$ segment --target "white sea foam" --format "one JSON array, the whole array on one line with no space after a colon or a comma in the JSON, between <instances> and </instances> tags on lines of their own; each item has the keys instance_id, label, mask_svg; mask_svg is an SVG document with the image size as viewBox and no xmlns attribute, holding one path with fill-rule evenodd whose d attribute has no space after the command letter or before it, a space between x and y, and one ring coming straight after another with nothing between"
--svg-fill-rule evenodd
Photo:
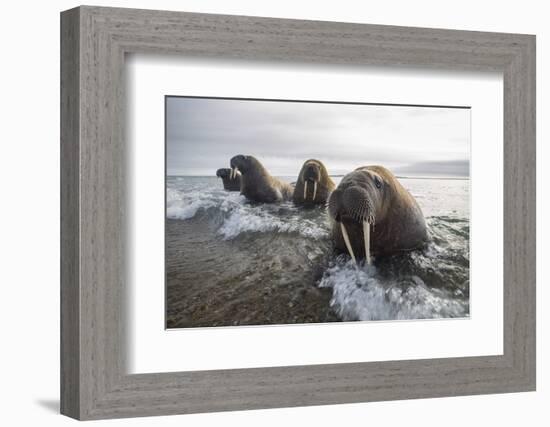
<instances>
[{"instance_id":1,"label":"white sea foam","mask_svg":"<svg viewBox=\"0 0 550 427\"><path fill-rule=\"evenodd\" d=\"M167 205L167 209L166 214L168 218L175 219L181 219L183 220L193 218L200 209L207 209L216 205L212 200L199 200L201 199L189 202L181 201L174 201Z\"/></svg>"},{"instance_id":2,"label":"white sea foam","mask_svg":"<svg viewBox=\"0 0 550 427\"><path fill-rule=\"evenodd\" d=\"M216 201L212 194L206 193L199 191L193 191L183 192L172 188L167 188L166 207L166 217L172 219L184 219L182 220L193 218L197 213L201 209L205 210L212 207L216 206Z\"/></svg>"},{"instance_id":3,"label":"white sea foam","mask_svg":"<svg viewBox=\"0 0 550 427\"><path fill-rule=\"evenodd\" d=\"M295 217L281 218L263 210L253 210L246 207L242 207L234 210L224 222L218 231L223 235L225 239L232 239L245 232L268 232L291 233L298 233L306 237L316 239L322 238L327 236L327 231L311 220L301 219Z\"/></svg>"},{"instance_id":4,"label":"white sea foam","mask_svg":"<svg viewBox=\"0 0 550 427\"><path fill-rule=\"evenodd\" d=\"M418 276L411 276L405 281L395 282L379 277L374 266L367 266L357 267L350 261L346 263L341 262L327 270L320 281L318 286L332 288L333 292L331 306L343 320L373 320L418 319L454 317L467 317L467 303L454 299L441 290L428 288Z\"/></svg>"},{"instance_id":5,"label":"white sea foam","mask_svg":"<svg viewBox=\"0 0 550 427\"><path fill-rule=\"evenodd\" d=\"M218 233L226 240L234 239L243 233L253 232L264 233L268 232L283 233L297 233L309 238L318 239L328 237L328 229L312 219L303 218L290 203L283 205L272 205L266 204L252 205L248 203L245 197L235 192L228 192L223 190L201 189L185 189L185 191L168 187L167 192L167 205L166 212L167 218L185 220L192 219L199 213L212 209L211 219L218 223L221 216L221 224L218 229ZM284 214L279 213L282 207Z\"/></svg>"}]
</instances>

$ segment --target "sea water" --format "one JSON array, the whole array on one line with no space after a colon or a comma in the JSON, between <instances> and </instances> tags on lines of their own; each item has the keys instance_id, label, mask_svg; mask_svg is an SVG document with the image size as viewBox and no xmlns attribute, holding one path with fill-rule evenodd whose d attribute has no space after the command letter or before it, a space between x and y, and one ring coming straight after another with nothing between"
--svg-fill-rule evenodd
<instances>
[{"instance_id":1,"label":"sea water","mask_svg":"<svg viewBox=\"0 0 550 427\"><path fill-rule=\"evenodd\" d=\"M342 321L444 318L469 317L469 180L451 179L398 178L417 200L425 216L431 241L425 248L398 255L376 259L373 264L356 266L347 255L335 255L332 250L329 221L324 207L305 209L296 207L290 202L275 204L258 204L250 202L237 192L226 192L219 178L168 176L167 181L166 206L166 281L167 327L279 324ZM288 182L295 181L296 177L281 177ZM334 177L337 184L341 178Z\"/></svg>"}]
</instances>

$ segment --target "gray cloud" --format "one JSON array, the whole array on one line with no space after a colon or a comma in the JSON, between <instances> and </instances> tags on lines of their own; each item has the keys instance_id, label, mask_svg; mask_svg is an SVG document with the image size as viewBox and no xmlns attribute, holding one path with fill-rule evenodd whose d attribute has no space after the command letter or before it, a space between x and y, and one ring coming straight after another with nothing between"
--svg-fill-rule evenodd
<instances>
[{"instance_id":1,"label":"gray cloud","mask_svg":"<svg viewBox=\"0 0 550 427\"><path fill-rule=\"evenodd\" d=\"M323 160L332 174L344 174L362 165L382 164L397 172L430 175L443 175L444 169L454 176L468 176L468 167L450 166L455 162L468 162L470 137L470 111L465 109L285 102L207 99L168 97L167 102L167 172L171 175L212 175L220 167L228 166L230 157L236 154L250 154L259 158L273 175L296 175L305 159L313 157Z\"/></svg>"}]
</instances>

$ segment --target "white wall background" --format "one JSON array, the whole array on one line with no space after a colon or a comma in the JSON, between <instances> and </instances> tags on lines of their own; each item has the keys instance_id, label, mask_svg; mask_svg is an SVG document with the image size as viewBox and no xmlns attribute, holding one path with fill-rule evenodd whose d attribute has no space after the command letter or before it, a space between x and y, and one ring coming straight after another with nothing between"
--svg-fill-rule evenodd
<instances>
[{"instance_id":1,"label":"white wall background","mask_svg":"<svg viewBox=\"0 0 550 427\"><path fill-rule=\"evenodd\" d=\"M0 186L1 204L0 213L0 268L1 363L0 390L2 406L0 417L2 425L68 425L72 420L58 415L59 347L59 11L76 6L79 2L58 0L47 2L6 2L2 5L0 85ZM549 125L543 121L550 116L550 97L547 77L550 73L550 30L545 2L532 0L514 1L492 1L466 0L451 2L421 0L409 1L347 1L278 0L262 1L244 0L120 1L94 1L98 5L340 21L537 34L538 114L538 305L538 392L527 393L299 408L109 421L109 425L174 425L203 426L310 425L323 426L346 425L468 426L472 423L505 426L541 426L549 424L550 372L548 368L549 323L548 273L543 270L548 254L548 227L540 219L548 216L548 168L543 171L549 148L542 143L548 139Z\"/></svg>"}]
</instances>

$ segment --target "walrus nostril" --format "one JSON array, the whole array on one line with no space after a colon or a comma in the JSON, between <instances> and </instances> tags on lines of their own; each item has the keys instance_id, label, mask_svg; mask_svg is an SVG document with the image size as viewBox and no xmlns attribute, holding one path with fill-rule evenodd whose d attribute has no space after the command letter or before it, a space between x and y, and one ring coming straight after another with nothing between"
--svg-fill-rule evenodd
<instances>
[{"instance_id":1,"label":"walrus nostril","mask_svg":"<svg viewBox=\"0 0 550 427\"><path fill-rule=\"evenodd\" d=\"M348 210L353 210L357 209L363 205L368 199L368 193L364 190L359 187L355 186L354 187L350 187L346 189L343 193L342 200L344 207Z\"/></svg>"},{"instance_id":2,"label":"walrus nostril","mask_svg":"<svg viewBox=\"0 0 550 427\"><path fill-rule=\"evenodd\" d=\"M303 174L303 178L306 180L310 180L315 181L319 179L319 175L318 171L314 168L309 168L305 170Z\"/></svg>"},{"instance_id":3,"label":"walrus nostril","mask_svg":"<svg viewBox=\"0 0 550 427\"><path fill-rule=\"evenodd\" d=\"M358 200L362 200L367 198L368 194L365 190L360 187L356 186L351 186L344 191L343 195L344 197L344 201L351 200L351 201Z\"/></svg>"},{"instance_id":4,"label":"walrus nostril","mask_svg":"<svg viewBox=\"0 0 550 427\"><path fill-rule=\"evenodd\" d=\"M370 193L361 187L357 186L351 186L344 190L342 197L342 208L345 213L354 219L359 222L367 221L374 222L373 201L370 196Z\"/></svg>"}]
</instances>

